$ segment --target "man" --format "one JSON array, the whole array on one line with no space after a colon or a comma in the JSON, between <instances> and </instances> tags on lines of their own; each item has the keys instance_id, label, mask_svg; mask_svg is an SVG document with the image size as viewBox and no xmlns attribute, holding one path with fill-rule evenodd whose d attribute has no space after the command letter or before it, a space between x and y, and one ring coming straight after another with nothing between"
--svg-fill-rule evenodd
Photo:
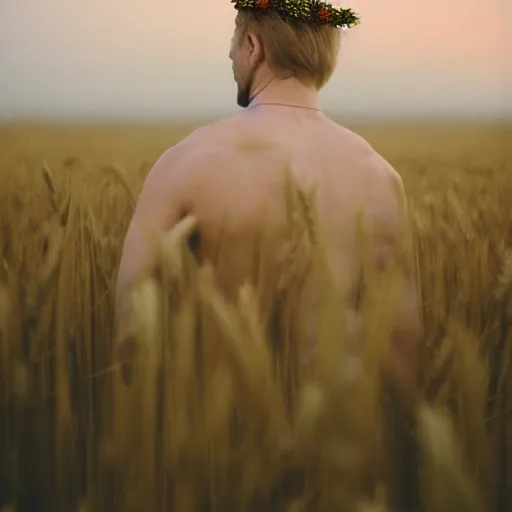
<instances>
[{"instance_id":1,"label":"man","mask_svg":"<svg viewBox=\"0 0 512 512\"><path fill-rule=\"evenodd\" d=\"M233 0L238 11L230 55L238 91L238 105L245 109L238 115L197 130L179 144L165 152L150 173L144 185L125 242L118 276L117 295L118 325L124 325L130 313L124 312L128 288L140 270L151 263L149 232L164 234L189 213L198 219L199 227L198 258L213 263L218 281L226 294L233 294L249 277L255 263L254 242L257 233L265 232L265 245L274 246L277 253L286 235L283 189L288 166L299 186L307 187L318 180L318 216L338 285L348 297L353 294L359 283L361 260L356 251L356 215L361 210L375 225L375 260L384 263L385 256L395 245L403 229L402 186L400 178L390 165L359 136L329 119L319 110L318 93L334 73L340 44L340 25L356 24L358 18L349 10L339 10L324 4L302 2L300 9L287 0ZM414 387L418 323L412 286L395 330L395 349L389 367L396 381L409 390ZM307 343L314 343L314 280L311 276L301 298L297 322L309 333ZM270 266L266 280L272 281ZM304 359L310 349L304 347Z\"/></svg>"}]
</instances>

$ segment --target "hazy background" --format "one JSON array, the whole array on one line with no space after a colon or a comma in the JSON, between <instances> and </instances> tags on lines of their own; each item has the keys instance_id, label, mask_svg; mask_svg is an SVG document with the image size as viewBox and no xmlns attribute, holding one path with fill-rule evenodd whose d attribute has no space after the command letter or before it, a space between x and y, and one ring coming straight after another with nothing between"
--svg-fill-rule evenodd
<instances>
[{"instance_id":1,"label":"hazy background","mask_svg":"<svg viewBox=\"0 0 512 512\"><path fill-rule=\"evenodd\" d=\"M228 54L235 12L229 0L0 0L0 120L43 118L141 120L174 121L209 118L236 112L235 91ZM358 10L363 24L345 33L339 67L334 78L321 95L322 104L330 113L355 118L396 117L475 118L512 118L512 43L510 33L512 0L346 0L343 5Z\"/></svg>"}]
</instances>

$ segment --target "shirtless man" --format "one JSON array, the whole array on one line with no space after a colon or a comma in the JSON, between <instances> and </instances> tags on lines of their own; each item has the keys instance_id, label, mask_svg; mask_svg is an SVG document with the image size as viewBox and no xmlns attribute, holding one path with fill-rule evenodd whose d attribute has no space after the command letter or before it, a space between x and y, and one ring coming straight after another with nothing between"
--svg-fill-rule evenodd
<instances>
[{"instance_id":1,"label":"shirtless man","mask_svg":"<svg viewBox=\"0 0 512 512\"><path fill-rule=\"evenodd\" d=\"M235 290L248 278L254 263L254 235L258 231L277 247L284 237L285 211L283 191L287 165L299 184L306 186L319 179L317 203L320 226L326 237L330 258L339 284L349 296L357 286L361 263L354 248L356 243L355 218L360 209L376 222L377 259L383 259L399 238L404 225L400 178L393 168L359 136L329 119L319 110L318 91L328 82L335 68L340 44L340 30L332 24L321 25L288 17L275 8L267 8L268 1L233 2L239 10L230 54L238 90L238 105L244 109L238 115L197 130L179 144L166 151L151 171L144 185L125 242L118 276L117 291L118 326L127 320L122 313L130 285L142 267L151 263L151 252L147 237L148 227L156 234L167 232L188 213L197 218L199 226L201 261L213 261L220 286L228 293ZM395 329L393 357L389 366L395 379L410 391L414 389L417 339L419 327L414 290L411 286ZM302 304L313 307L314 299L307 293ZM223 244L217 244L221 229Z\"/></svg>"}]
</instances>

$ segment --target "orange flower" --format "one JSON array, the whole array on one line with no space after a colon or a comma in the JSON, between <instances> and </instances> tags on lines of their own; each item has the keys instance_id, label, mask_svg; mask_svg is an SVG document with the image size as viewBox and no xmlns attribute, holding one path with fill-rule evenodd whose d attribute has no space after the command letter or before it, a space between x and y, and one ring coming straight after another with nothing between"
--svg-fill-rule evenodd
<instances>
[{"instance_id":1,"label":"orange flower","mask_svg":"<svg viewBox=\"0 0 512 512\"><path fill-rule=\"evenodd\" d=\"M268 8L269 4L269 0L257 0L256 2L256 6L261 9L265 9Z\"/></svg>"},{"instance_id":2,"label":"orange flower","mask_svg":"<svg viewBox=\"0 0 512 512\"><path fill-rule=\"evenodd\" d=\"M323 8L319 10L318 16L320 20L326 23L328 23L329 22L331 18L330 13L326 8Z\"/></svg>"}]
</instances>

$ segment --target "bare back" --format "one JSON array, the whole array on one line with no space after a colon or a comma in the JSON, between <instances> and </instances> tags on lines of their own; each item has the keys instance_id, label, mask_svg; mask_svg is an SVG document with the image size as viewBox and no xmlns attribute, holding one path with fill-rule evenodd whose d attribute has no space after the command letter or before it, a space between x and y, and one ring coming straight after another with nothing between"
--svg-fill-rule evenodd
<instances>
[{"instance_id":1,"label":"bare back","mask_svg":"<svg viewBox=\"0 0 512 512\"><path fill-rule=\"evenodd\" d=\"M261 289L260 305L271 304L276 282L280 280L278 262L287 238L287 212L284 195L288 168L299 186L306 188L314 182L318 184L316 200L320 229L327 246L333 270L341 290L349 296L357 286L360 270L360 258L356 249L356 222L358 213L364 213L375 225L377 245L384 250L394 243L402 227L400 190L401 182L396 172L359 136L333 122L318 111L262 105L236 116L196 131L159 163L160 175L154 178L153 190L159 195L138 203L139 216L155 216L178 201L182 204L173 221L186 214L193 214L199 222L199 242L195 250L199 260L213 264L221 289L233 299L242 283L250 281ZM316 300L314 276L310 275L298 300L297 329L308 345L314 343ZM143 249L133 226L128 234L119 274L121 282ZM178 169L183 162L190 162L186 167L195 169L182 172ZM256 268L260 270L258 283L253 282ZM172 223L160 226L165 230L172 227ZM166 182L177 176L172 186ZM261 252L262 247L266 248L264 258Z\"/></svg>"},{"instance_id":2,"label":"bare back","mask_svg":"<svg viewBox=\"0 0 512 512\"><path fill-rule=\"evenodd\" d=\"M375 226L378 245L392 245L402 229L401 181L398 175L384 159L373 150L369 144L356 134L336 124L319 112L264 105L212 126L197 134L193 144L201 147L200 151L219 154L219 166L204 176L202 187L195 187L193 213L200 219L205 243L202 253L206 259L211 259L214 246L221 251L224 245L227 253L216 254L216 260L221 267L225 264L231 276L240 272L237 282L252 265L249 237L255 237L257 231L264 231L268 242L273 238L278 252L286 221L286 211L283 192L285 187L287 168L301 187L306 188L318 181L317 206L320 226L327 244L336 276L347 291L355 285L359 263L355 248L356 224L358 213L364 214ZM224 244L216 244L222 230ZM226 155L226 165L222 165L222 154Z\"/></svg>"},{"instance_id":3,"label":"bare back","mask_svg":"<svg viewBox=\"0 0 512 512\"><path fill-rule=\"evenodd\" d=\"M201 241L198 251L201 259L214 263L221 287L231 295L235 295L241 283L253 279L255 267L263 263L255 258L265 259L264 268L258 276L262 307L270 303L282 270L278 265L287 236L287 213L285 201L286 171L290 170L298 185L304 188L318 182L316 202L320 227L340 289L348 297L352 297L359 282L361 263L357 248L357 215L362 212L372 222L376 230L377 250L384 251L394 243L401 229L401 204L397 192L401 183L395 171L358 135L336 124L318 112L282 107L261 106L199 132L195 143L206 153L212 151L212 169L204 175L201 185L194 188L194 200L191 211L199 220ZM309 347L313 346L316 335L316 300L314 276L308 275L298 299L297 329ZM262 257L262 246L267 250Z\"/></svg>"}]
</instances>

